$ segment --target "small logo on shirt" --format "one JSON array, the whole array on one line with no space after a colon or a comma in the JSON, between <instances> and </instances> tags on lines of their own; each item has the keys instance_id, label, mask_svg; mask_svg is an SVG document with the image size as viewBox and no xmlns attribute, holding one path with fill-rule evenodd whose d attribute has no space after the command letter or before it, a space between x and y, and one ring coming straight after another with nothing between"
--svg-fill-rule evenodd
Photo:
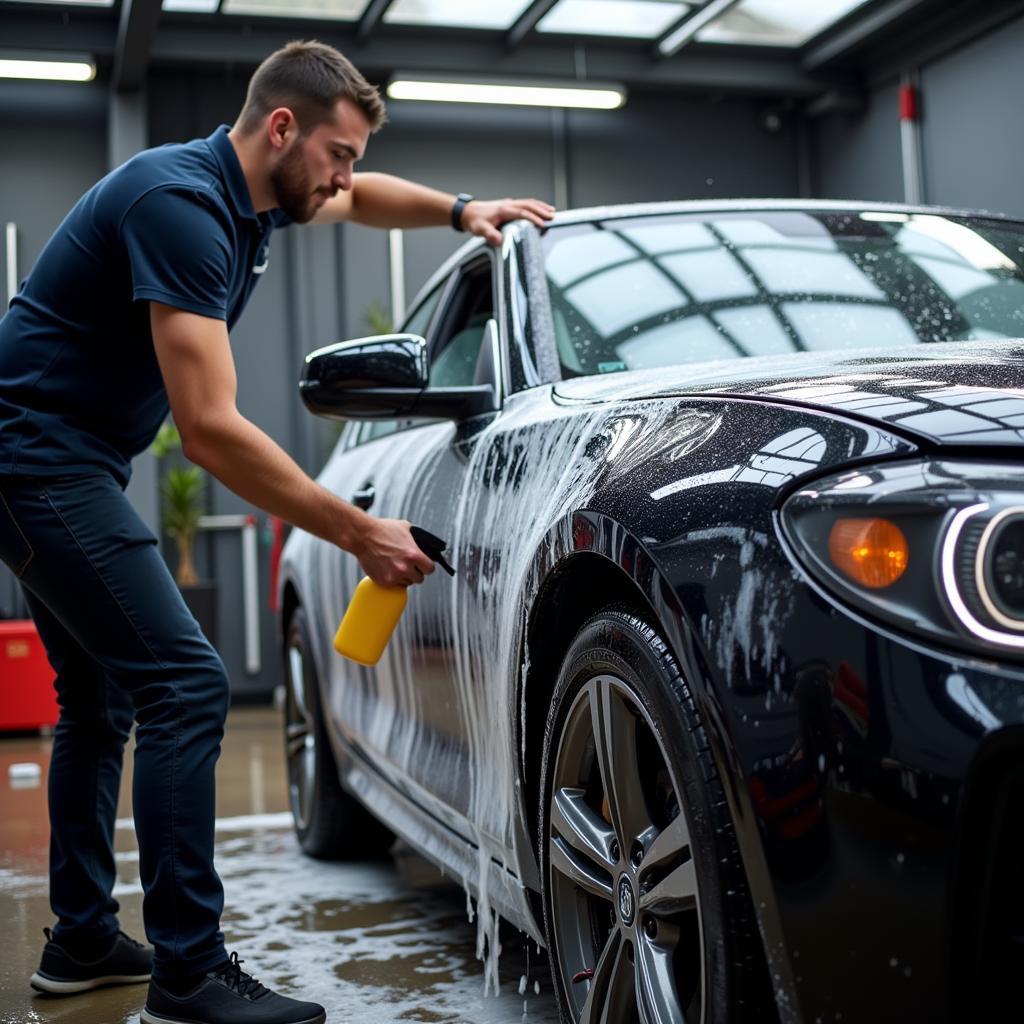
<instances>
[{"instance_id":1,"label":"small logo on shirt","mask_svg":"<svg viewBox=\"0 0 1024 1024\"><path fill-rule=\"evenodd\" d=\"M253 266L252 271L253 274L263 274L267 269L269 262L269 244L264 244L260 249L256 261Z\"/></svg>"}]
</instances>

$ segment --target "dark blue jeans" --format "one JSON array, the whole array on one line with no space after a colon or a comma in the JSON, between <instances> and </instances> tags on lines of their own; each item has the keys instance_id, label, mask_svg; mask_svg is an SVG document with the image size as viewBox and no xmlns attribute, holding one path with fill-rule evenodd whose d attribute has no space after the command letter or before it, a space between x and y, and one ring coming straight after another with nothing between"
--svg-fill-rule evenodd
<instances>
[{"instance_id":1,"label":"dark blue jeans","mask_svg":"<svg viewBox=\"0 0 1024 1024\"><path fill-rule=\"evenodd\" d=\"M147 935L155 948L154 975L158 979L203 971L226 959L219 923L224 894L213 864L215 804L214 774L229 700L229 685L222 661L201 632L157 550L155 537L134 511L116 481L104 472L60 478L0 477L0 557L19 578L53 669L60 710L48 780L51 833L50 872L51 907L57 918L56 934L75 944L106 939L117 931L113 837L124 746L133 720L137 721L133 797Z\"/></svg>"}]
</instances>

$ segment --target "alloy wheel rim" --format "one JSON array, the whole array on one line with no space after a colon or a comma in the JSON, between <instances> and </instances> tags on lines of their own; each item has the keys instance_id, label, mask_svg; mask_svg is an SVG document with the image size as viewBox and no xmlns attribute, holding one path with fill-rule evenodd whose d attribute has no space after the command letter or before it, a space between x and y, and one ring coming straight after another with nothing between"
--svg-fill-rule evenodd
<instances>
[{"instance_id":1,"label":"alloy wheel rim","mask_svg":"<svg viewBox=\"0 0 1024 1024\"><path fill-rule=\"evenodd\" d=\"M650 717L623 681L608 674L588 679L573 702L560 734L548 813L548 875L557 970L569 1005L578 1024L701 1024L705 1020L706 984L702 915L689 828L669 762Z\"/></svg>"},{"instance_id":2,"label":"alloy wheel rim","mask_svg":"<svg viewBox=\"0 0 1024 1024\"><path fill-rule=\"evenodd\" d=\"M288 646L287 657L288 675L286 691L286 757L287 761L290 805L297 828L302 831L310 824L315 778L316 740L303 651L296 643Z\"/></svg>"}]
</instances>

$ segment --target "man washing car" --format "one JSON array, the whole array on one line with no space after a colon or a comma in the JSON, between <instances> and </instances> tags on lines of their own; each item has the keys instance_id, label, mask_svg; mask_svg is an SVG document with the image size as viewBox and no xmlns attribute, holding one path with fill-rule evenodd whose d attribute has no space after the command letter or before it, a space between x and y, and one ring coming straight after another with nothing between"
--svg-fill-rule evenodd
<instances>
[{"instance_id":1,"label":"man washing car","mask_svg":"<svg viewBox=\"0 0 1024 1024\"><path fill-rule=\"evenodd\" d=\"M228 337L265 265L271 231L289 223L350 221L387 229L449 224L498 244L502 223L522 217L542 226L553 208L537 200L480 201L448 195L389 175L352 173L386 114L378 93L339 52L320 43L293 43L271 55L254 73L238 122L204 139L140 153L89 190L60 225L0 324L0 558L17 574L53 667L61 711L50 769L51 903L58 920L31 983L47 993L70 993L119 982L152 979L142 1021L151 1024L313 1024L326 1018L322 1007L274 994L242 970L236 954L228 959L219 926L224 894L213 865L214 775L230 690L224 667L191 616L157 551L155 539L123 497L132 458L147 447L170 408L189 457L250 503L354 554L369 577L385 585L413 585L434 569L403 521L375 519L315 484L274 441L237 411L235 370ZM118 931L112 841L123 749L133 719L137 720L134 803L149 950Z\"/></svg>"}]
</instances>

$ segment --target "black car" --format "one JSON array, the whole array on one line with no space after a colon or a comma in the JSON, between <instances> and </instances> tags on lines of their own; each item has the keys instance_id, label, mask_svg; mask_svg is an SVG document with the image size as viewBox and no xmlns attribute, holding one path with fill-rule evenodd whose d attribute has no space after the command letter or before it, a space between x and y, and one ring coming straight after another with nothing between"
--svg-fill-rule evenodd
<instances>
[{"instance_id":1,"label":"black car","mask_svg":"<svg viewBox=\"0 0 1024 1024\"><path fill-rule=\"evenodd\" d=\"M500 252L471 241L428 282L400 334L333 345L309 355L299 389L312 412L348 420L320 482L373 513L407 519L446 539L456 578L438 572L410 593L408 607L379 665L365 669L335 654L331 639L360 575L355 560L303 533L289 539L281 574L291 800L300 843L313 856L367 856L398 835L462 880L478 901L481 944L496 942L496 913L547 946L560 1013L566 1022L865 1022L1021 1020L1024 914L1024 346L1023 225L994 216L922 208L768 201L618 207L562 214L542 233L524 222L506 227Z\"/></svg>"}]
</instances>

